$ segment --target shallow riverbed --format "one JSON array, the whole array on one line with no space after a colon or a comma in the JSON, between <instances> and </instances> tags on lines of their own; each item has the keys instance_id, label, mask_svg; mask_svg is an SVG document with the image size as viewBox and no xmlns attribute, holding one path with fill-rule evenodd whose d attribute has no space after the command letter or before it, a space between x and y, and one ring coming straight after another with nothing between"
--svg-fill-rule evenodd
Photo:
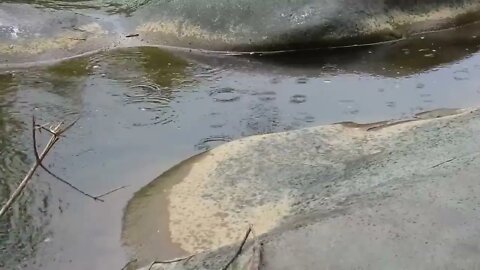
<instances>
[{"instance_id":1,"label":"shallow riverbed","mask_svg":"<svg viewBox=\"0 0 480 270\"><path fill-rule=\"evenodd\" d=\"M43 122L80 119L56 147L46 162L52 170L88 192L98 194L119 186L129 186L107 197L105 203L95 202L71 190L42 172L35 176L28 190L10 216L0 221L0 269L120 269L142 244L141 238L132 246L123 246L121 237L123 209L135 192L172 166L195 154L227 141L247 136L344 121L369 122L413 117L417 113L439 108L460 108L480 105L480 68L478 51L480 31L477 24L457 30L420 36L411 40L373 47L273 56L231 57L167 51L156 48L129 48L100 53L55 64L0 72L0 199L6 198L33 161L30 133L30 120L32 113ZM165 247L164 257L175 256ZM153 259L144 254L143 260Z\"/></svg>"}]
</instances>

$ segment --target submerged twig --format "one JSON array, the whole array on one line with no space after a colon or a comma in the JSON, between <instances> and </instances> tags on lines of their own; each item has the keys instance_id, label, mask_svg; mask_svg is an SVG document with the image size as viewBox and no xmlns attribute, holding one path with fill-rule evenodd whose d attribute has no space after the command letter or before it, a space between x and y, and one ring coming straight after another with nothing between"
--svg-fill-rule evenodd
<instances>
[{"instance_id":1,"label":"submerged twig","mask_svg":"<svg viewBox=\"0 0 480 270\"><path fill-rule=\"evenodd\" d=\"M35 171L43 160L54 145L58 141L58 137L52 135L44 148L38 157L35 162L31 167L23 179L0 210L0 217L4 215L11 206L20 195L25 188L28 183L33 175ZM54 129L54 131L58 131L60 125L57 125ZM35 127L33 131L35 134Z\"/></svg>"},{"instance_id":2,"label":"submerged twig","mask_svg":"<svg viewBox=\"0 0 480 270\"><path fill-rule=\"evenodd\" d=\"M249 226L249 227L240 245L235 254L231 259L222 269L223 270L227 270L230 266L237 258L241 253L244 246L249 236L252 231L252 226Z\"/></svg>"},{"instance_id":3,"label":"submerged twig","mask_svg":"<svg viewBox=\"0 0 480 270\"><path fill-rule=\"evenodd\" d=\"M71 188L85 196L86 196L95 200L103 202L100 198L122 189L127 187L125 186L111 190L98 196L91 195L75 186L69 182L52 172L46 167L42 163L44 159L55 144L63 135L67 131L80 119L74 121L62 129L63 122L47 127L49 124L41 125L37 125L34 116L32 116L32 130L33 150L35 157L35 163L31 167L23 179L0 210L0 217L4 215L20 195L32 177L37 168L40 167L46 171L49 174L59 181L67 185ZM51 135L47 143L41 153L39 154L37 147L37 141L36 134L37 130L45 130Z\"/></svg>"},{"instance_id":4,"label":"submerged twig","mask_svg":"<svg viewBox=\"0 0 480 270\"><path fill-rule=\"evenodd\" d=\"M95 197L98 199L99 199L108 195L117 191L128 187L128 185L124 185L124 186L119 187L112 190L104 193Z\"/></svg>"},{"instance_id":5,"label":"submerged twig","mask_svg":"<svg viewBox=\"0 0 480 270\"><path fill-rule=\"evenodd\" d=\"M32 128L33 145L34 153L36 161L36 164L43 169L49 174L54 177L54 178L67 185L78 192L86 196L95 200L98 200L103 202L104 201L83 191L64 179L52 172L42 164L42 160L40 158L38 154L36 136L36 132L35 128L36 126L35 119L36 118L32 117L32 124L33 130ZM76 120L70 124L65 128L61 130L49 130L49 131L56 140L66 131L74 125L78 120Z\"/></svg>"}]
</instances>

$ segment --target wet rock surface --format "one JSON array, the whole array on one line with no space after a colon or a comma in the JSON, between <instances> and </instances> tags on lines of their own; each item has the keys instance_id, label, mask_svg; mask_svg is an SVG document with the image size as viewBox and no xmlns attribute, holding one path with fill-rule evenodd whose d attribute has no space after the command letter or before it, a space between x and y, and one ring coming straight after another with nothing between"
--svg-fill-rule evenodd
<instances>
[{"instance_id":1,"label":"wet rock surface","mask_svg":"<svg viewBox=\"0 0 480 270\"><path fill-rule=\"evenodd\" d=\"M320 11L314 6L323 1L289 1L300 8L286 8L280 0L277 9L294 15L274 18L261 15L272 10L251 10L215 3L201 21L188 1L49 1L10 0L0 3L0 126L4 131L0 178L6 179L0 188L3 199L31 160L30 142L19 138L18 131L29 137L28 125L32 112L46 114L44 120L57 120L78 113L86 115L74 143L65 146L68 154L54 160L59 172L89 190L104 190L113 186L130 185L130 191L119 194L104 208L85 204L83 200L46 180L30 192L42 199L34 202L29 195L14 215L0 224L0 267L32 269L121 269L131 248L139 259L138 266L147 265L152 258L167 259L191 253L208 252L189 261L188 268L219 269L232 255L250 222L265 244L266 268L313 269L320 262L333 268L349 268L358 263L368 268L393 268L386 259L406 268L430 268L474 268L477 262L472 253L477 247L474 174L475 154L477 143L475 121L463 116L451 118L455 110L434 111L409 119L414 113L441 107L477 107L480 92L477 88L479 33L476 11L477 1L418 1L334 2L354 8L366 4L366 14L355 14L344 21L317 21ZM140 191L130 203L124 221L121 213L131 194L176 162L225 142L252 135L278 132L340 121L372 122L395 118L405 119L364 125L351 122L316 129L264 137L265 146L251 138L203 154L180 164ZM360 44L392 40L396 42L352 48L315 50L298 53L259 53L230 58L231 53L179 50L179 46L212 50L268 50ZM251 28L260 21L279 19L292 24L279 32L282 23ZM356 27L361 38L343 39L347 27ZM252 256L250 242L239 261L248 261ZM248 7L261 6L269 2L238 1ZM435 30L467 24L451 30L420 34L427 30ZM435 118L442 122L434 128L423 122ZM316 33L332 22L340 26ZM223 18L215 15L236 11L242 11ZM228 30L228 19L240 26ZM318 40L333 35L339 40ZM323 11L337 12L333 5ZM123 243L119 239L123 220ZM419 256L432 258L421 262ZM179 184L185 179L191 186ZM354 10L346 8L340 14Z\"/></svg>"},{"instance_id":2,"label":"wet rock surface","mask_svg":"<svg viewBox=\"0 0 480 270\"><path fill-rule=\"evenodd\" d=\"M411 268L434 269L444 268L453 269L473 268L480 263L478 256L479 224L478 173L480 142L476 136L480 128L480 113L477 109L431 114L444 116L439 118L430 118L380 127L373 130L365 126L331 125L275 134L250 137L229 143L189 160L165 173L164 180L177 177L176 170L183 166L189 166L188 170L183 169L180 181L171 188L167 196L170 221L169 230L174 242L190 253L220 248L216 251L201 253L188 261L169 265L155 265L156 269L219 269L231 258L238 247L234 245L224 247L240 240L249 223L253 225L263 244L263 269L312 269L319 265L337 269L400 269ZM246 248L244 259L251 255L251 249ZM143 202L143 206L148 206L148 199Z\"/></svg>"},{"instance_id":3,"label":"wet rock surface","mask_svg":"<svg viewBox=\"0 0 480 270\"><path fill-rule=\"evenodd\" d=\"M213 0L194 1L190 0L167 1L166 0L125 2L119 1L93 1L75 5L62 2L56 4L48 2L36 6L19 3L1 3L0 8L0 65L58 60L120 47L141 46L166 46L182 48L237 52L282 51L344 46L353 46L399 40L421 33L454 27L477 21L479 17L480 3L474 0L409 1L370 0L358 1L343 0L339 1L327 0L265 1L239 0L235 1ZM432 51L424 54L436 57Z\"/></svg>"},{"instance_id":4,"label":"wet rock surface","mask_svg":"<svg viewBox=\"0 0 480 270\"><path fill-rule=\"evenodd\" d=\"M143 21L137 29L142 33L148 33L147 40L160 41L164 44L185 47L203 48L213 50L248 51L268 51L308 49L329 46L339 46L380 42L401 39L416 33L447 28L476 20L480 7L477 1L456 0L428 1L395 1L385 0L369 1L332 0L258 1L246 0L232 1L212 0L194 1L189 0L171 1L162 0L150 3L147 8L138 10L142 14L146 14L147 22Z\"/></svg>"}]
</instances>

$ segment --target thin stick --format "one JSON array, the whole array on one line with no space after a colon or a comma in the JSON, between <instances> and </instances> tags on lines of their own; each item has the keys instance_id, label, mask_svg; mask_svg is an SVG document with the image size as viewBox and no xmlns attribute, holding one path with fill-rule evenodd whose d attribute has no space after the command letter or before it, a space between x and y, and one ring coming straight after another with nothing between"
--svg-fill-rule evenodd
<instances>
[{"instance_id":1,"label":"thin stick","mask_svg":"<svg viewBox=\"0 0 480 270\"><path fill-rule=\"evenodd\" d=\"M46 123L42 125L35 125L35 128L39 130L40 134L42 130L44 130L50 133L51 134L56 135L48 128L46 127L51 123Z\"/></svg>"},{"instance_id":2,"label":"thin stick","mask_svg":"<svg viewBox=\"0 0 480 270\"><path fill-rule=\"evenodd\" d=\"M92 199L96 201L105 202L97 196L94 196L87 193L83 191L67 181L55 174L48 169L41 163L39 163L39 166L46 171L46 172L59 181L67 185L71 188L75 190L83 195Z\"/></svg>"},{"instance_id":3,"label":"thin stick","mask_svg":"<svg viewBox=\"0 0 480 270\"><path fill-rule=\"evenodd\" d=\"M58 180L67 185L78 192L94 200L97 200L102 202L104 201L83 191L67 181L52 172L47 168L44 166L38 155L36 136L36 132L35 128L36 126L35 119L36 118L32 117L32 121L33 131L32 129L33 145L34 153L36 160L36 164L44 170L49 174ZM55 135L52 135L57 138L60 134L66 130L64 129L59 132L51 131L50 132ZM67 129L73 126L73 125L77 120L71 124L67 127Z\"/></svg>"},{"instance_id":4,"label":"thin stick","mask_svg":"<svg viewBox=\"0 0 480 270\"><path fill-rule=\"evenodd\" d=\"M128 186L124 186L120 187L97 196L90 195L54 173L44 166L42 162L46 156L63 134L76 124L79 119L77 119L64 128L59 128L65 123L61 122L54 126L47 128L47 124L43 125L37 125L34 116L32 116L32 130L33 150L35 157L35 162L30 169L24 178L0 210L0 217L2 217L20 195L32 177L37 168L40 167L56 179L83 195L93 199L94 200L104 202L101 198ZM37 139L36 135L37 129L40 131L45 130L51 134L50 138L40 155L38 152L37 145Z\"/></svg>"},{"instance_id":5,"label":"thin stick","mask_svg":"<svg viewBox=\"0 0 480 270\"><path fill-rule=\"evenodd\" d=\"M35 162L27 173L24 178L0 210L0 217L2 217L7 211L23 191L33 175L35 171L38 167L39 166L39 162L37 161L43 161L43 160L54 145L58 140L58 138L52 135L41 153L38 157L39 159L35 161ZM35 132L35 128L34 131L32 132Z\"/></svg>"},{"instance_id":6,"label":"thin stick","mask_svg":"<svg viewBox=\"0 0 480 270\"><path fill-rule=\"evenodd\" d=\"M61 130L59 130L56 132L56 136L58 137L67 131L77 123L80 119L81 118L78 118L75 120L67 126ZM64 123L63 122L61 123L60 124L60 125Z\"/></svg>"},{"instance_id":7,"label":"thin stick","mask_svg":"<svg viewBox=\"0 0 480 270\"><path fill-rule=\"evenodd\" d=\"M97 199L99 199L108 195L117 191L128 187L128 185L124 185L124 186L119 187L107 192L100 195L96 196Z\"/></svg>"},{"instance_id":8,"label":"thin stick","mask_svg":"<svg viewBox=\"0 0 480 270\"><path fill-rule=\"evenodd\" d=\"M137 262L138 261L135 257L135 259L131 260L124 265L125 266L120 269L122 270L126 270L130 264Z\"/></svg>"},{"instance_id":9,"label":"thin stick","mask_svg":"<svg viewBox=\"0 0 480 270\"><path fill-rule=\"evenodd\" d=\"M250 225L249 227L241 243L241 244L237 250L235 254L231 259L222 269L223 270L227 270L229 267L236 259L241 253L244 246L249 236L252 231L252 227Z\"/></svg>"},{"instance_id":10,"label":"thin stick","mask_svg":"<svg viewBox=\"0 0 480 270\"><path fill-rule=\"evenodd\" d=\"M448 160L442 162L431 167L431 168L435 168L447 163L448 163L455 160L457 158L455 157L453 158L452 158Z\"/></svg>"},{"instance_id":11,"label":"thin stick","mask_svg":"<svg viewBox=\"0 0 480 270\"><path fill-rule=\"evenodd\" d=\"M153 261L150 265L148 269L149 270L156 264L168 264L182 261L187 260L188 260L194 256L195 255L190 255L190 256L179 258L174 259L165 261Z\"/></svg>"},{"instance_id":12,"label":"thin stick","mask_svg":"<svg viewBox=\"0 0 480 270\"><path fill-rule=\"evenodd\" d=\"M259 270L261 269L263 252L263 244L258 238L252 226L252 234L254 239L254 243L252 249L253 254L249 261L249 263L248 270Z\"/></svg>"}]
</instances>

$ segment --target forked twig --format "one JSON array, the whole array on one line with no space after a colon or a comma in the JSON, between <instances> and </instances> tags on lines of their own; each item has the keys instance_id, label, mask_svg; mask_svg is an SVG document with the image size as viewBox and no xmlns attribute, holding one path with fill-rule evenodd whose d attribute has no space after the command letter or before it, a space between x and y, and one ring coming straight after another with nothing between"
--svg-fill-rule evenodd
<instances>
[{"instance_id":1,"label":"forked twig","mask_svg":"<svg viewBox=\"0 0 480 270\"><path fill-rule=\"evenodd\" d=\"M53 126L47 127L48 124L42 125L37 125L34 116L32 116L32 128L33 150L35 157L35 163L31 167L23 179L0 210L0 217L2 217L20 195L32 177L37 168L40 167L46 171L49 174L59 181L67 185L83 195L98 201L104 202L101 198L128 186L123 186L104 193L102 195L96 196L91 195L83 191L69 182L62 178L52 172L41 163L55 144L63 135L67 131L77 123L78 119L63 128L60 127L65 123L61 122ZM41 153L38 154L36 132L38 128L39 131L44 130L51 134L51 136Z\"/></svg>"},{"instance_id":2,"label":"forked twig","mask_svg":"<svg viewBox=\"0 0 480 270\"><path fill-rule=\"evenodd\" d=\"M32 128L33 148L36 161L36 164L56 179L63 183L67 185L78 192L86 196L95 200L104 201L96 197L91 195L83 191L67 181L57 175L44 166L38 154L37 145L36 135L36 131L35 127L37 126L36 124L35 117L32 117ZM63 133L74 125L78 120L77 118L77 120L73 122L63 130L50 130L48 129L54 138L57 138Z\"/></svg>"},{"instance_id":3,"label":"forked twig","mask_svg":"<svg viewBox=\"0 0 480 270\"><path fill-rule=\"evenodd\" d=\"M249 226L249 227L241 243L241 244L237 250L235 254L231 259L222 269L223 270L227 270L230 266L237 258L241 253L244 246L249 236L252 231L252 226Z\"/></svg>"},{"instance_id":4,"label":"forked twig","mask_svg":"<svg viewBox=\"0 0 480 270\"><path fill-rule=\"evenodd\" d=\"M39 166L39 164L37 160L36 160L23 179L0 210L0 217L2 217L20 195L25 188L28 183L33 175L35 171ZM52 135L41 153L38 157L40 162L43 161L43 160L54 145L58 140L58 138ZM58 124L55 129L59 129L59 125Z\"/></svg>"}]
</instances>

